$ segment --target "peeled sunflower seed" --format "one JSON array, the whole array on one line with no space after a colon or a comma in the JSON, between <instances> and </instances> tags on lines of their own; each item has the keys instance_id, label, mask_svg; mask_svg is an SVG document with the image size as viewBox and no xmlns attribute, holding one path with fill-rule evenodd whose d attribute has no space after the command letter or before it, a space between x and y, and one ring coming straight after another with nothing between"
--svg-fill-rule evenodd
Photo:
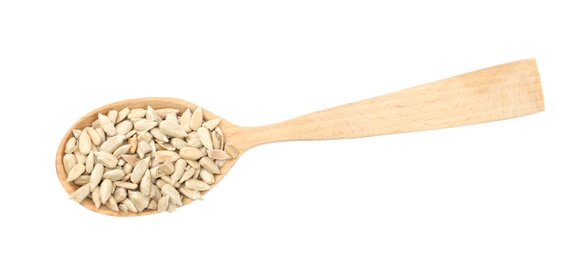
<instances>
[{"instance_id":1,"label":"peeled sunflower seed","mask_svg":"<svg viewBox=\"0 0 584 260\"><path fill-rule=\"evenodd\" d=\"M203 112L201 107L199 107L193 111L189 124L190 128L195 131L202 125L203 121Z\"/></svg>"},{"instance_id":2,"label":"peeled sunflower seed","mask_svg":"<svg viewBox=\"0 0 584 260\"><path fill-rule=\"evenodd\" d=\"M85 184L70 194L70 199L78 203L79 203L85 199L90 193L89 186L89 184Z\"/></svg>"},{"instance_id":3,"label":"peeled sunflower seed","mask_svg":"<svg viewBox=\"0 0 584 260\"><path fill-rule=\"evenodd\" d=\"M89 175L83 174L73 181L73 183L79 186L81 186L89 183Z\"/></svg>"},{"instance_id":4,"label":"peeled sunflower seed","mask_svg":"<svg viewBox=\"0 0 584 260\"><path fill-rule=\"evenodd\" d=\"M113 185L111 180L107 179L104 179L101 184L100 187L100 197L101 201L107 201L111 195L113 189Z\"/></svg>"},{"instance_id":5,"label":"peeled sunflower seed","mask_svg":"<svg viewBox=\"0 0 584 260\"><path fill-rule=\"evenodd\" d=\"M114 198L112 197L110 197L106 203L105 201L105 206L109 209L115 212L118 212L119 210L118 205Z\"/></svg>"},{"instance_id":6,"label":"peeled sunflower seed","mask_svg":"<svg viewBox=\"0 0 584 260\"><path fill-rule=\"evenodd\" d=\"M111 170L104 172L103 177L103 178L108 179L109 179L112 181L117 181L122 179L125 175L124 171L121 169L113 169L115 170Z\"/></svg>"},{"instance_id":7,"label":"peeled sunflower seed","mask_svg":"<svg viewBox=\"0 0 584 260\"><path fill-rule=\"evenodd\" d=\"M177 123L170 121L166 120L162 121L159 126L160 131L166 135L169 136L174 137L178 137L182 138L187 136L187 134L181 126Z\"/></svg>"},{"instance_id":8,"label":"peeled sunflower seed","mask_svg":"<svg viewBox=\"0 0 584 260\"><path fill-rule=\"evenodd\" d=\"M69 182L70 182L76 179L80 176L85 172L85 165L78 163L73 167L67 177L66 181Z\"/></svg>"},{"instance_id":9,"label":"peeled sunflower seed","mask_svg":"<svg viewBox=\"0 0 584 260\"><path fill-rule=\"evenodd\" d=\"M110 119L106 116L100 113L99 115L98 113L99 124L100 126L105 132L108 136L113 136L116 134L116 130L113 124Z\"/></svg>"},{"instance_id":10,"label":"peeled sunflower seed","mask_svg":"<svg viewBox=\"0 0 584 260\"><path fill-rule=\"evenodd\" d=\"M162 195L169 196L170 198L170 202L177 205L182 206L182 201L181 201L179 192L171 185L170 184L166 184L162 187L161 191Z\"/></svg>"},{"instance_id":11,"label":"peeled sunflower seed","mask_svg":"<svg viewBox=\"0 0 584 260\"><path fill-rule=\"evenodd\" d=\"M205 182L198 180L194 179L190 179L185 182L185 186L190 189L200 191L205 191L211 189L211 186L209 185Z\"/></svg>"},{"instance_id":12,"label":"peeled sunflower seed","mask_svg":"<svg viewBox=\"0 0 584 260\"><path fill-rule=\"evenodd\" d=\"M85 128L80 135L79 138L79 151L83 154L89 154L90 150L91 152L92 143L91 138L87 132L87 131Z\"/></svg>"},{"instance_id":13,"label":"peeled sunflower seed","mask_svg":"<svg viewBox=\"0 0 584 260\"><path fill-rule=\"evenodd\" d=\"M115 121L116 125L117 124L126 118L130 111L130 109L126 107L118 112L117 117Z\"/></svg>"},{"instance_id":14,"label":"peeled sunflower seed","mask_svg":"<svg viewBox=\"0 0 584 260\"><path fill-rule=\"evenodd\" d=\"M70 171L77 163L76 157L72 154L65 154L64 158L63 159L64 168L66 173L69 174Z\"/></svg>"},{"instance_id":15,"label":"peeled sunflower seed","mask_svg":"<svg viewBox=\"0 0 584 260\"><path fill-rule=\"evenodd\" d=\"M182 147L184 148L180 149L179 156L187 160L191 160L195 161L200 159L201 157L205 155L202 151L198 149L193 147Z\"/></svg>"},{"instance_id":16,"label":"peeled sunflower seed","mask_svg":"<svg viewBox=\"0 0 584 260\"><path fill-rule=\"evenodd\" d=\"M199 164L210 173L216 174L220 173L220 171L218 167L210 158L205 156L206 157L202 157L199 161Z\"/></svg>"},{"instance_id":17,"label":"peeled sunflower seed","mask_svg":"<svg viewBox=\"0 0 584 260\"><path fill-rule=\"evenodd\" d=\"M134 183L122 181L116 181L114 184L118 187L120 187L125 189L134 190L132 189L137 189L138 185Z\"/></svg>"},{"instance_id":18,"label":"peeled sunflower seed","mask_svg":"<svg viewBox=\"0 0 584 260\"><path fill-rule=\"evenodd\" d=\"M141 212L148 206L149 202L150 199L144 196L141 192L133 191L129 191L128 193L128 197L130 200L134 205L138 212Z\"/></svg>"},{"instance_id":19,"label":"peeled sunflower seed","mask_svg":"<svg viewBox=\"0 0 584 260\"><path fill-rule=\"evenodd\" d=\"M202 144L208 149L213 149L213 145L209 129L205 127L199 127L199 129L197 129L198 136Z\"/></svg>"},{"instance_id":20,"label":"peeled sunflower seed","mask_svg":"<svg viewBox=\"0 0 584 260\"><path fill-rule=\"evenodd\" d=\"M102 203L100 198L99 189L99 185L97 188L92 191L91 196L92 194L92 199L96 208L99 209Z\"/></svg>"},{"instance_id":21,"label":"peeled sunflower seed","mask_svg":"<svg viewBox=\"0 0 584 260\"><path fill-rule=\"evenodd\" d=\"M93 191L99 184L102 178L104 172L104 168L103 165L98 163L98 164L95 165L93 170L91 173L89 182L90 184L90 190Z\"/></svg>"}]
</instances>

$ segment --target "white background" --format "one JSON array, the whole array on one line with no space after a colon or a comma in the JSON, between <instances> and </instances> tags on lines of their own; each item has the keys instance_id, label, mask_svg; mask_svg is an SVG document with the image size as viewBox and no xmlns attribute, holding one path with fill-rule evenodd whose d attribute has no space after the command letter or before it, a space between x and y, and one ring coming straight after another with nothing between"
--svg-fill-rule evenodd
<instances>
[{"instance_id":1,"label":"white background","mask_svg":"<svg viewBox=\"0 0 584 260\"><path fill-rule=\"evenodd\" d=\"M582 10L568 1L472 1L409 1L395 5L386 1L247 1L0 1L0 64L2 161L0 245L0 259L28 259L37 256L65 259L163 259L331 259L343 257L354 259L584 259L584 191L582 105ZM275 143L254 148L245 153L224 180L201 201L191 204L172 213L133 218L117 218L96 214L70 201L56 178L54 157L62 136L79 117L99 106L122 99L152 96L173 96L193 102L237 124L251 126L273 123L322 109L383 94L486 67L526 58L537 58L547 107L545 112L506 121L448 129L347 140Z\"/></svg>"}]
</instances>

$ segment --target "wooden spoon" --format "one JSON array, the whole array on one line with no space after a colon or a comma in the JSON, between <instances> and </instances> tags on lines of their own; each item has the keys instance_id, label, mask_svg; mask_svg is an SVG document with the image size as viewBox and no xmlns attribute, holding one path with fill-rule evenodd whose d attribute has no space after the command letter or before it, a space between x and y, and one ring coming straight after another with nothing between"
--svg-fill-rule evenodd
<instances>
[{"instance_id":1,"label":"wooden spoon","mask_svg":"<svg viewBox=\"0 0 584 260\"><path fill-rule=\"evenodd\" d=\"M241 127L222 119L221 125L226 141L232 142L239 150L239 155L221 167L221 173L217 175L215 185L222 179L244 152L255 146L272 142L295 140L314 140L354 138L453 127L502 120L536 113L544 110L544 100L537 65L535 59L527 59L495 66L384 95L316 112L278 123L256 127ZM66 175L62 161L67 140L72 136L72 130L84 128L96 120L98 113L106 114L110 110L120 110L124 108L145 108L148 104L154 108L174 108L183 111L187 108L196 109L197 105L180 99L155 97L125 100L103 106L92 111L76 122L64 136L58 148L56 159L57 176L66 192L70 194L79 187L66 180ZM93 211L112 216L132 216L152 214L157 211L147 210L137 214L110 211L106 206L96 209L93 202L87 198L80 204ZM204 111L205 121L220 117L208 111ZM182 204L187 204L193 201L185 198Z\"/></svg>"}]
</instances>

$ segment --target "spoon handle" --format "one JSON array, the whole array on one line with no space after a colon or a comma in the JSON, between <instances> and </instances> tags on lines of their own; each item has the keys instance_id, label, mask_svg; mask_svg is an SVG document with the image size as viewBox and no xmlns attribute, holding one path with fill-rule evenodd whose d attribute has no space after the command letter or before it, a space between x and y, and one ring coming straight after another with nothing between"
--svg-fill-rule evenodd
<instances>
[{"instance_id":1,"label":"spoon handle","mask_svg":"<svg viewBox=\"0 0 584 260\"><path fill-rule=\"evenodd\" d=\"M453 127L502 120L532 114L544 110L544 102L536 59L527 59L508 63L479 70L411 88L323 110L278 123L264 126L245 128L234 137L238 138L240 144L248 148L264 143L293 140L313 140L354 138Z\"/></svg>"}]
</instances>

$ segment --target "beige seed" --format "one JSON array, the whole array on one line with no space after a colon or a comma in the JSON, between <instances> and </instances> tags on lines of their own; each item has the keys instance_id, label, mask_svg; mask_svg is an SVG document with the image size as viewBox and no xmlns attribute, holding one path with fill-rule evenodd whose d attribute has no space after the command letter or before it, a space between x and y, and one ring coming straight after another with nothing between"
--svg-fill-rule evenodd
<instances>
[{"instance_id":1,"label":"beige seed","mask_svg":"<svg viewBox=\"0 0 584 260\"><path fill-rule=\"evenodd\" d=\"M141 180L140 183L139 188L140 186L140 191L146 196L148 196L150 194L151 186L152 186L151 179L151 175L148 169L145 174Z\"/></svg>"},{"instance_id":2,"label":"beige seed","mask_svg":"<svg viewBox=\"0 0 584 260\"><path fill-rule=\"evenodd\" d=\"M165 117L169 114L176 114L180 111L179 110L170 108L160 108L162 109L157 109L155 110L158 116L160 116L162 118L167 118Z\"/></svg>"},{"instance_id":3,"label":"beige seed","mask_svg":"<svg viewBox=\"0 0 584 260\"><path fill-rule=\"evenodd\" d=\"M173 173L175 169L174 168L174 164L170 161L166 161L158 168L158 172L165 175L169 175Z\"/></svg>"},{"instance_id":4,"label":"beige seed","mask_svg":"<svg viewBox=\"0 0 584 260\"><path fill-rule=\"evenodd\" d=\"M111 195L111 194L113 190L113 185L111 180L109 179L104 179L101 184L100 187L100 197L101 201L107 201Z\"/></svg>"},{"instance_id":5,"label":"beige seed","mask_svg":"<svg viewBox=\"0 0 584 260\"><path fill-rule=\"evenodd\" d=\"M161 191L162 195L171 197L170 198L170 202L177 205L182 206L182 202L181 201L179 192L171 185L170 184L166 184L162 187Z\"/></svg>"},{"instance_id":6,"label":"beige seed","mask_svg":"<svg viewBox=\"0 0 584 260\"><path fill-rule=\"evenodd\" d=\"M92 172L91 173L89 181L90 185L90 190L93 191L94 191L101 181L104 171L104 167L103 165L98 163L98 164L95 165Z\"/></svg>"},{"instance_id":7,"label":"beige seed","mask_svg":"<svg viewBox=\"0 0 584 260\"><path fill-rule=\"evenodd\" d=\"M124 135L124 138L129 142L131 142L127 139L134 138L135 141L137 141L136 135L137 131L135 130L130 130L129 132Z\"/></svg>"},{"instance_id":8,"label":"beige seed","mask_svg":"<svg viewBox=\"0 0 584 260\"><path fill-rule=\"evenodd\" d=\"M155 183L158 188L160 189L166 184L167 184L166 182L161 179L157 179Z\"/></svg>"},{"instance_id":9,"label":"beige seed","mask_svg":"<svg viewBox=\"0 0 584 260\"><path fill-rule=\"evenodd\" d=\"M102 143L106 140L106 136L105 131L101 128L94 128L98 134L100 138L100 143Z\"/></svg>"},{"instance_id":10,"label":"beige seed","mask_svg":"<svg viewBox=\"0 0 584 260\"><path fill-rule=\"evenodd\" d=\"M178 191L186 197L192 200L194 200L196 191L189 189L184 185L181 185L178 189Z\"/></svg>"},{"instance_id":11,"label":"beige seed","mask_svg":"<svg viewBox=\"0 0 584 260\"><path fill-rule=\"evenodd\" d=\"M95 162L95 157L93 153L93 151L91 151L86 158L85 166L86 168L86 173L91 173L93 169Z\"/></svg>"},{"instance_id":12,"label":"beige seed","mask_svg":"<svg viewBox=\"0 0 584 260\"><path fill-rule=\"evenodd\" d=\"M160 179L161 180L166 183L171 185L176 188L181 184L177 183L173 183L170 177L165 175L166 176L161 176Z\"/></svg>"},{"instance_id":13,"label":"beige seed","mask_svg":"<svg viewBox=\"0 0 584 260\"><path fill-rule=\"evenodd\" d=\"M95 129L100 128L102 128L100 124L100 122L99 118L97 119L96 120L92 122L91 127Z\"/></svg>"},{"instance_id":14,"label":"beige seed","mask_svg":"<svg viewBox=\"0 0 584 260\"><path fill-rule=\"evenodd\" d=\"M131 137L126 140L128 140L128 144L132 145L131 146L130 151L131 153L135 153L137 149L138 145L138 142L136 137Z\"/></svg>"},{"instance_id":15,"label":"beige seed","mask_svg":"<svg viewBox=\"0 0 584 260\"><path fill-rule=\"evenodd\" d=\"M203 112L201 107L199 107L193 111L189 124L189 125L192 130L197 130L202 125L203 121Z\"/></svg>"},{"instance_id":16,"label":"beige seed","mask_svg":"<svg viewBox=\"0 0 584 260\"><path fill-rule=\"evenodd\" d=\"M130 178L131 182L136 183L140 182L146 171L147 170L150 163L150 157L146 157L145 159L139 161L135 166L133 170Z\"/></svg>"},{"instance_id":17,"label":"beige seed","mask_svg":"<svg viewBox=\"0 0 584 260\"><path fill-rule=\"evenodd\" d=\"M146 119L142 119L137 121L134 123L134 129L136 129L138 131L147 131L157 126L158 124L159 123Z\"/></svg>"},{"instance_id":18,"label":"beige seed","mask_svg":"<svg viewBox=\"0 0 584 260\"><path fill-rule=\"evenodd\" d=\"M85 172L85 165L83 164L78 163L73 167L67 177L66 181L69 182L70 182L76 179L80 176Z\"/></svg>"},{"instance_id":19,"label":"beige seed","mask_svg":"<svg viewBox=\"0 0 584 260\"><path fill-rule=\"evenodd\" d=\"M207 169L201 169L199 176L203 182L210 185L214 183L215 181L214 175L206 170Z\"/></svg>"},{"instance_id":20,"label":"beige seed","mask_svg":"<svg viewBox=\"0 0 584 260\"><path fill-rule=\"evenodd\" d=\"M195 138L193 138L187 142L187 145L191 147L199 148L203 146L203 145L198 137L198 136ZM197 133L195 132L194 132L192 133Z\"/></svg>"},{"instance_id":21,"label":"beige seed","mask_svg":"<svg viewBox=\"0 0 584 260\"><path fill-rule=\"evenodd\" d=\"M112 182L115 181L121 180L125 175L124 171L121 169L115 169L107 171L103 174L103 178L106 179L110 179Z\"/></svg>"},{"instance_id":22,"label":"beige seed","mask_svg":"<svg viewBox=\"0 0 584 260\"><path fill-rule=\"evenodd\" d=\"M83 154L89 154L90 150L91 152L92 143L91 138L87 132L87 131L88 130L84 129L81 134L79 138L79 151Z\"/></svg>"},{"instance_id":23,"label":"beige seed","mask_svg":"<svg viewBox=\"0 0 584 260\"><path fill-rule=\"evenodd\" d=\"M198 135L199 138L204 147L205 147L208 149L213 149L213 145L210 133L208 128L204 127L200 127L197 131Z\"/></svg>"},{"instance_id":24,"label":"beige seed","mask_svg":"<svg viewBox=\"0 0 584 260\"><path fill-rule=\"evenodd\" d=\"M159 123L163 120L161 118L151 106L148 106L146 112L145 116L147 120L149 120L153 122Z\"/></svg>"},{"instance_id":25,"label":"beige seed","mask_svg":"<svg viewBox=\"0 0 584 260\"><path fill-rule=\"evenodd\" d=\"M157 151L155 154L155 160L160 163L162 163L166 161L174 162L180 158L180 155L177 153L173 151Z\"/></svg>"},{"instance_id":26,"label":"beige seed","mask_svg":"<svg viewBox=\"0 0 584 260\"><path fill-rule=\"evenodd\" d=\"M167 210L169 204L170 198L169 196L163 196L158 200L157 205L157 210L158 212L162 212Z\"/></svg>"},{"instance_id":27,"label":"beige seed","mask_svg":"<svg viewBox=\"0 0 584 260\"><path fill-rule=\"evenodd\" d=\"M156 143L159 145L161 149L156 149L158 150L162 150L162 149L166 150L171 151L175 150L176 148L169 143L165 142L161 140L156 139Z\"/></svg>"},{"instance_id":28,"label":"beige seed","mask_svg":"<svg viewBox=\"0 0 584 260\"><path fill-rule=\"evenodd\" d=\"M158 201L161 197L162 196L161 193L160 189L155 185L152 185L151 187L151 191L148 197L154 200Z\"/></svg>"},{"instance_id":29,"label":"beige seed","mask_svg":"<svg viewBox=\"0 0 584 260\"><path fill-rule=\"evenodd\" d=\"M212 150L207 150L207 156L212 159L223 160L228 159L230 158L228 154L225 151L221 150L214 149Z\"/></svg>"},{"instance_id":30,"label":"beige seed","mask_svg":"<svg viewBox=\"0 0 584 260\"><path fill-rule=\"evenodd\" d=\"M218 119L213 119L206 122L202 124L202 126L207 128L207 129L212 131L213 130L220 124L221 120L222 119L216 118Z\"/></svg>"},{"instance_id":31,"label":"beige seed","mask_svg":"<svg viewBox=\"0 0 584 260\"><path fill-rule=\"evenodd\" d=\"M190 179L186 181L184 185L188 188L193 190L200 191L205 191L211 189L211 186L209 185L205 182L198 180L192 179Z\"/></svg>"},{"instance_id":32,"label":"beige seed","mask_svg":"<svg viewBox=\"0 0 584 260\"><path fill-rule=\"evenodd\" d=\"M179 124L177 114L175 113L170 113L166 115L165 121L166 121L174 123Z\"/></svg>"},{"instance_id":33,"label":"beige seed","mask_svg":"<svg viewBox=\"0 0 584 260\"><path fill-rule=\"evenodd\" d=\"M125 138L123 135L117 135L112 137L111 137L101 144L100 148L99 149L100 151L104 151L110 153L112 153L118 148L122 145Z\"/></svg>"},{"instance_id":34,"label":"beige seed","mask_svg":"<svg viewBox=\"0 0 584 260\"><path fill-rule=\"evenodd\" d=\"M177 205L170 203L167 208L166 211L170 213L171 213L175 212L178 207Z\"/></svg>"},{"instance_id":35,"label":"beige seed","mask_svg":"<svg viewBox=\"0 0 584 260\"><path fill-rule=\"evenodd\" d=\"M228 154L230 158L234 158L237 157L238 153L238 149L235 146L235 145L229 142L226 142L225 145L224 151Z\"/></svg>"},{"instance_id":36,"label":"beige seed","mask_svg":"<svg viewBox=\"0 0 584 260\"><path fill-rule=\"evenodd\" d=\"M85 184L70 194L70 199L78 203L79 203L85 199L90 193L89 184Z\"/></svg>"},{"instance_id":37,"label":"beige seed","mask_svg":"<svg viewBox=\"0 0 584 260\"><path fill-rule=\"evenodd\" d=\"M64 167L66 173L69 174L70 170L77 164L77 161L74 155L72 154L66 154L63 159L63 163Z\"/></svg>"},{"instance_id":38,"label":"beige seed","mask_svg":"<svg viewBox=\"0 0 584 260\"><path fill-rule=\"evenodd\" d=\"M200 168L200 164L196 161L192 160L186 160L189 166L191 166L193 168L198 169Z\"/></svg>"},{"instance_id":39,"label":"beige seed","mask_svg":"<svg viewBox=\"0 0 584 260\"><path fill-rule=\"evenodd\" d=\"M187 134L181 126L177 123L172 122L167 120L162 121L159 126L160 131L166 135L172 137L178 137L182 138L187 136Z\"/></svg>"},{"instance_id":40,"label":"beige seed","mask_svg":"<svg viewBox=\"0 0 584 260\"><path fill-rule=\"evenodd\" d=\"M137 208L135 206L132 201L127 198L120 203L125 206L126 206L129 212L136 213L138 212Z\"/></svg>"},{"instance_id":41,"label":"beige seed","mask_svg":"<svg viewBox=\"0 0 584 260\"><path fill-rule=\"evenodd\" d=\"M106 167L110 168L111 169L115 168L117 166L118 160L113 154L103 151L98 151L100 152L95 152L94 155L96 156L97 162L102 164Z\"/></svg>"},{"instance_id":42,"label":"beige seed","mask_svg":"<svg viewBox=\"0 0 584 260\"><path fill-rule=\"evenodd\" d=\"M117 186L119 187L116 187L114 192L113 195L114 198L117 203L118 203L124 200L127 196L127 190L124 188Z\"/></svg>"},{"instance_id":43,"label":"beige seed","mask_svg":"<svg viewBox=\"0 0 584 260\"><path fill-rule=\"evenodd\" d=\"M196 170L194 169L196 168L189 168L189 169L185 171L182 177L180 178L179 183L182 183L186 181L192 177L194 176Z\"/></svg>"},{"instance_id":44,"label":"beige seed","mask_svg":"<svg viewBox=\"0 0 584 260\"><path fill-rule=\"evenodd\" d=\"M73 136L77 139L78 139L82 131L78 129L74 129L72 130Z\"/></svg>"},{"instance_id":45,"label":"beige seed","mask_svg":"<svg viewBox=\"0 0 584 260\"><path fill-rule=\"evenodd\" d=\"M112 198L111 196L105 204L106 207L115 212L118 212L119 210L119 209L115 200L113 197Z\"/></svg>"},{"instance_id":46,"label":"beige seed","mask_svg":"<svg viewBox=\"0 0 584 260\"><path fill-rule=\"evenodd\" d=\"M117 148L113 153L114 156L119 157L123 154L125 154L129 152L131 147L130 143L129 144L123 145Z\"/></svg>"},{"instance_id":47,"label":"beige seed","mask_svg":"<svg viewBox=\"0 0 584 260\"><path fill-rule=\"evenodd\" d=\"M138 186L139 185L134 183L122 181L116 181L114 184L118 187L124 188L125 189L132 190L137 189Z\"/></svg>"},{"instance_id":48,"label":"beige seed","mask_svg":"<svg viewBox=\"0 0 584 260\"><path fill-rule=\"evenodd\" d=\"M133 110L132 108L127 116L127 118L131 119L134 118L141 118L145 117L146 111L145 109L139 108L134 108Z\"/></svg>"},{"instance_id":49,"label":"beige seed","mask_svg":"<svg viewBox=\"0 0 584 260\"><path fill-rule=\"evenodd\" d=\"M149 198L145 197L141 192L133 191L128 191L128 197L133 204L139 213L140 212L141 212L148 206L149 202Z\"/></svg>"},{"instance_id":50,"label":"beige seed","mask_svg":"<svg viewBox=\"0 0 584 260\"><path fill-rule=\"evenodd\" d=\"M224 160L215 160L215 164L219 167L222 167L226 162L225 158Z\"/></svg>"},{"instance_id":51,"label":"beige seed","mask_svg":"<svg viewBox=\"0 0 584 260\"><path fill-rule=\"evenodd\" d=\"M220 173L220 171L218 167L210 158L205 156L200 159L199 162L201 166L202 167L211 173L216 174Z\"/></svg>"},{"instance_id":52,"label":"beige seed","mask_svg":"<svg viewBox=\"0 0 584 260\"><path fill-rule=\"evenodd\" d=\"M116 130L113 124L109 118L100 113L98 115L99 123L101 127L108 136L112 136L116 135Z\"/></svg>"},{"instance_id":53,"label":"beige seed","mask_svg":"<svg viewBox=\"0 0 584 260\"><path fill-rule=\"evenodd\" d=\"M75 155L77 162L77 163L84 164L85 164L86 157L87 156L83 154L77 150L76 150L72 153Z\"/></svg>"},{"instance_id":54,"label":"beige seed","mask_svg":"<svg viewBox=\"0 0 584 260\"><path fill-rule=\"evenodd\" d=\"M120 122L126 118L130 111L130 109L126 107L126 108L123 109L119 111L117 117L115 121L116 124Z\"/></svg>"},{"instance_id":55,"label":"beige seed","mask_svg":"<svg viewBox=\"0 0 584 260\"><path fill-rule=\"evenodd\" d=\"M88 135L89 135L91 140L94 145L98 146L100 145L102 140L101 140L100 136L97 131L93 128L92 127L88 127L86 128Z\"/></svg>"},{"instance_id":56,"label":"beige seed","mask_svg":"<svg viewBox=\"0 0 584 260\"><path fill-rule=\"evenodd\" d=\"M175 183L179 181L183 175L185 171L187 164L187 163L185 160L181 159L178 160L177 160L174 166L175 169L171 176L171 179L172 183Z\"/></svg>"},{"instance_id":57,"label":"beige seed","mask_svg":"<svg viewBox=\"0 0 584 260\"><path fill-rule=\"evenodd\" d=\"M127 154L122 154L121 157L124 160L129 164L132 166L134 166L141 160L137 157L139 156Z\"/></svg>"},{"instance_id":58,"label":"beige seed","mask_svg":"<svg viewBox=\"0 0 584 260\"><path fill-rule=\"evenodd\" d=\"M65 148L65 153L68 154L73 153L76 149L77 151L77 141L75 137L71 137L67 142Z\"/></svg>"},{"instance_id":59,"label":"beige seed","mask_svg":"<svg viewBox=\"0 0 584 260\"><path fill-rule=\"evenodd\" d=\"M118 111L116 110L112 110L108 111L108 112L107 116L112 123L113 124L114 124L117 118Z\"/></svg>"},{"instance_id":60,"label":"beige seed","mask_svg":"<svg viewBox=\"0 0 584 260\"><path fill-rule=\"evenodd\" d=\"M167 136L163 133L161 132L159 128L154 128L150 130L151 135L156 139L157 139L164 142L168 142L169 140Z\"/></svg>"},{"instance_id":61,"label":"beige seed","mask_svg":"<svg viewBox=\"0 0 584 260\"><path fill-rule=\"evenodd\" d=\"M131 174L132 170L133 170L133 166L131 164L127 163L122 167L122 168L125 174Z\"/></svg>"},{"instance_id":62,"label":"beige seed","mask_svg":"<svg viewBox=\"0 0 584 260\"><path fill-rule=\"evenodd\" d=\"M78 178L73 181L73 183L79 186L82 186L89 183L90 176L86 174L82 174L82 175L78 177Z\"/></svg>"},{"instance_id":63,"label":"beige seed","mask_svg":"<svg viewBox=\"0 0 584 260\"><path fill-rule=\"evenodd\" d=\"M213 146L214 149L222 150L223 148L223 134L220 128L216 128L211 134Z\"/></svg>"},{"instance_id":64,"label":"beige seed","mask_svg":"<svg viewBox=\"0 0 584 260\"><path fill-rule=\"evenodd\" d=\"M202 156L206 155L199 150L199 149L192 147L183 147L179 152L181 158L188 160L199 160Z\"/></svg>"},{"instance_id":65,"label":"beige seed","mask_svg":"<svg viewBox=\"0 0 584 260\"><path fill-rule=\"evenodd\" d=\"M97 209L99 209L102 203L100 197L99 190L99 186L98 186L91 192L92 198L93 201L96 208Z\"/></svg>"},{"instance_id":66,"label":"beige seed","mask_svg":"<svg viewBox=\"0 0 584 260\"><path fill-rule=\"evenodd\" d=\"M122 135L124 136L132 130L133 126L132 122L129 120L124 120L120 122L115 126L117 135Z\"/></svg>"},{"instance_id":67,"label":"beige seed","mask_svg":"<svg viewBox=\"0 0 584 260\"><path fill-rule=\"evenodd\" d=\"M140 158L144 158L144 156L152 150L151 146L145 141L141 141L138 143L138 147L137 152L140 157Z\"/></svg>"},{"instance_id":68,"label":"beige seed","mask_svg":"<svg viewBox=\"0 0 584 260\"><path fill-rule=\"evenodd\" d=\"M183 140L185 139L179 138L173 138L170 140L170 144L177 149L179 149L179 150L188 145L186 141Z\"/></svg>"},{"instance_id":69,"label":"beige seed","mask_svg":"<svg viewBox=\"0 0 584 260\"><path fill-rule=\"evenodd\" d=\"M191 110L187 108L183 114L181 115L180 122L181 127L183 128L186 133L191 132L192 130L190 127L190 120L192 116Z\"/></svg>"},{"instance_id":70,"label":"beige seed","mask_svg":"<svg viewBox=\"0 0 584 260\"><path fill-rule=\"evenodd\" d=\"M124 213L128 213L129 211L127 206L123 204L120 203L118 206L120 210L122 210Z\"/></svg>"},{"instance_id":71,"label":"beige seed","mask_svg":"<svg viewBox=\"0 0 584 260\"><path fill-rule=\"evenodd\" d=\"M148 209L152 210L156 210L157 208L157 204L156 200L150 200L150 202L147 208Z\"/></svg>"}]
</instances>

